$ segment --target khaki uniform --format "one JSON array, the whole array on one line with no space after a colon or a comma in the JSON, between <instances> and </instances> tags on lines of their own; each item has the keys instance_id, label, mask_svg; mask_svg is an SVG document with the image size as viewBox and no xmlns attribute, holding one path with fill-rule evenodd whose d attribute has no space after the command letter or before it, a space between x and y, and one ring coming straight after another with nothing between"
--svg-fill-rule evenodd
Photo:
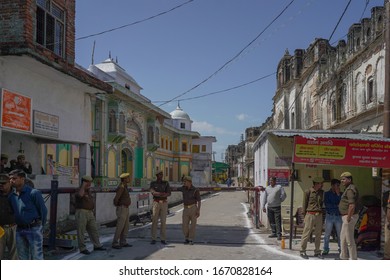
<instances>
[{"instance_id":1,"label":"khaki uniform","mask_svg":"<svg viewBox=\"0 0 390 280\"><path fill-rule=\"evenodd\" d=\"M339 210L342 217L342 226L340 234L340 248L341 250L340 255L340 259L348 259L348 254L350 259L357 260L357 250L355 241L354 236L354 231L358 218L358 214L359 210L357 205L359 198L359 194L357 188L351 183L345 190L341 198L339 205ZM348 215L348 209L350 204L355 204L354 212L349 223L347 220Z\"/></svg>"},{"instance_id":2,"label":"khaki uniform","mask_svg":"<svg viewBox=\"0 0 390 280\"><path fill-rule=\"evenodd\" d=\"M8 200L8 195L0 194L0 224L3 228L5 233L0 239L0 259L3 260L7 259L14 260L18 259L16 245L16 225L14 216L11 205ZM8 258L5 257L5 252L7 248L8 252Z\"/></svg>"},{"instance_id":3,"label":"khaki uniform","mask_svg":"<svg viewBox=\"0 0 390 280\"><path fill-rule=\"evenodd\" d=\"M192 185L188 190L184 185L181 189L183 196L183 206L184 208L182 216L182 229L186 240L193 241L195 237L197 219L198 203L200 203L201 199L199 190Z\"/></svg>"},{"instance_id":4,"label":"khaki uniform","mask_svg":"<svg viewBox=\"0 0 390 280\"><path fill-rule=\"evenodd\" d=\"M76 199L75 203L76 211L75 215L77 226L77 234L79 250L82 251L86 249L84 236L86 230L90 239L94 246L94 248L98 248L103 247L99 240L99 234L97 226L95 217L93 212L94 206L94 200L92 194L93 193L89 190L85 191L85 195L82 197L79 196L78 192L76 192Z\"/></svg>"},{"instance_id":5,"label":"khaki uniform","mask_svg":"<svg viewBox=\"0 0 390 280\"><path fill-rule=\"evenodd\" d=\"M324 191L321 189L317 191L312 187L305 192L303 202L303 209L305 214L304 225L301 242L301 247L300 252L305 254L307 246L311 233L314 228L315 240L315 247L314 254L320 254L321 252L320 248L323 223L322 214L323 216L322 210Z\"/></svg>"},{"instance_id":6,"label":"khaki uniform","mask_svg":"<svg viewBox=\"0 0 390 280\"><path fill-rule=\"evenodd\" d=\"M116 193L114 200L114 205L116 206L116 210L117 220L116 229L113 240L112 245L115 246L124 246L128 243L126 239L129 228L129 220L130 216L129 207L131 205L131 201L128 189L125 184L121 183L119 187L117 188Z\"/></svg>"},{"instance_id":7,"label":"khaki uniform","mask_svg":"<svg viewBox=\"0 0 390 280\"><path fill-rule=\"evenodd\" d=\"M152 181L150 185L150 191L153 196L152 217L152 225L151 230L152 240L156 240L157 236L157 229L158 221L159 219L161 224L160 229L160 239L165 242L166 238L166 218L168 210L168 204L167 197L160 197L155 193L167 193L169 196L171 193L169 183L163 180L161 181Z\"/></svg>"}]
</instances>

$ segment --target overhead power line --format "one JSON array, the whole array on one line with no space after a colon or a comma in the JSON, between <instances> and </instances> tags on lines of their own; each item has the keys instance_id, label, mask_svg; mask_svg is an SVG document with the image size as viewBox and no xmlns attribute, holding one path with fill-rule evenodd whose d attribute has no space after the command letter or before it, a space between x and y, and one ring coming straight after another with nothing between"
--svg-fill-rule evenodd
<instances>
[{"instance_id":1,"label":"overhead power line","mask_svg":"<svg viewBox=\"0 0 390 280\"><path fill-rule=\"evenodd\" d=\"M183 101L197 99L203 98L220 93L228 92L229 91L243 87L259 81L267 78L276 74L276 72L269 74L256 79L249 82L244 83L233 87L222 90L217 91L201 95L195 97L191 97L182 99L178 99L178 101ZM154 103L164 103L168 101L166 101L151 101Z\"/></svg>"},{"instance_id":2,"label":"overhead power line","mask_svg":"<svg viewBox=\"0 0 390 280\"><path fill-rule=\"evenodd\" d=\"M200 86L205 83L218 73L223 69L229 64L239 57L246 49L250 46L268 29L292 4L295 0L292 0L263 30L249 43L232 58L225 63L217 70L208 77L188 90L167 101L160 105L160 107L181 97L187 94Z\"/></svg>"},{"instance_id":3,"label":"overhead power line","mask_svg":"<svg viewBox=\"0 0 390 280\"><path fill-rule=\"evenodd\" d=\"M81 40L97 36L107 33L115 31L121 29L138 24L158 17L164 15L177 9L194 1L195 0L188 0L188 1L172 8L168 10L149 17L144 19L140 20L127 24L117 27L109 29L104 31L89 35L83 36L75 39L77 40Z\"/></svg>"}]
</instances>

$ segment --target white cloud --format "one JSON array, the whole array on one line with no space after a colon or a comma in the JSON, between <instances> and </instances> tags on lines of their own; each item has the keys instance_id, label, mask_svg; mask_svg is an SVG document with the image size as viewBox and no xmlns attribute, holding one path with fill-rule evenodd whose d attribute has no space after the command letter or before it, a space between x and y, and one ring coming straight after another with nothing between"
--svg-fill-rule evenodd
<instances>
[{"instance_id":1,"label":"white cloud","mask_svg":"<svg viewBox=\"0 0 390 280\"><path fill-rule=\"evenodd\" d=\"M242 113L238 115L236 115L236 118L241 121L243 121L249 117L247 114Z\"/></svg>"},{"instance_id":2,"label":"white cloud","mask_svg":"<svg viewBox=\"0 0 390 280\"><path fill-rule=\"evenodd\" d=\"M192 124L192 130L195 131L199 132L202 135L224 134L230 134L228 135L235 134L231 131L227 130L223 128L217 127L205 121L197 122L199 121L194 121Z\"/></svg>"}]
</instances>

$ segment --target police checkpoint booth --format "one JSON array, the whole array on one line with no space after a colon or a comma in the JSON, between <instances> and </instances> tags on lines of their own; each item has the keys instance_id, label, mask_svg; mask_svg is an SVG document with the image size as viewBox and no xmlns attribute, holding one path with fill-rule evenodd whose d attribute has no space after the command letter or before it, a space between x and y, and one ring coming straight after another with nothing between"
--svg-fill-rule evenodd
<instances>
[{"instance_id":1,"label":"police checkpoint booth","mask_svg":"<svg viewBox=\"0 0 390 280\"><path fill-rule=\"evenodd\" d=\"M287 195L286 199L282 204L282 226L284 234L288 236L290 250L293 242L295 216L298 208L302 206L304 192L311 187L313 178L318 177L324 177L324 184L323 191L330 190L330 181L334 178L340 179L340 175L347 170L352 174L354 184L358 187L361 204L371 205L379 202L379 207L383 192L389 191L389 174L381 171L390 167L390 139L383 138L382 134L364 133L348 130L265 130L256 140L254 144L254 176L255 186L265 186L269 184L268 179L273 176L277 177L277 183L283 186ZM362 238L374 238L373 234L383 233L384 225L384 212L380 207L373 212L367 213L372 216L370 221L365 220L366 229L375 228L375 230ZM260 205L258 214L261 225L267 228L268 224L267 215L261 211L264 205ZM259 195L261 199L262 192L260 190ZM345 190L342 185L341 190Z\"/></svg>"}]
</instances>

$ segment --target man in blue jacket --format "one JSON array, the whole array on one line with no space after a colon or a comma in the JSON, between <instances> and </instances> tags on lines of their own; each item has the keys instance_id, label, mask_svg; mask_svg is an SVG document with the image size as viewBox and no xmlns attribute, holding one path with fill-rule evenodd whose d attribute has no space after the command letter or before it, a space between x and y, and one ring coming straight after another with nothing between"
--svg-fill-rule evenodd
<instances>
[{"instance_id":1,"label":"man in blue jacket","mask_svg":"<svg viewBox=\"0 0 390 280\"><path fill-rule=\"evenodd\" d=\"M9 173L10 181L15 190L10 194L9 199L13 209L17 226L16 233L17 250L19 259L24 260L32 259L35 260L43 260L43 228L46 222L47 214L47 209L44 200L40 191L32 188L25 183L26 175L24 171L16 169Z\"/></svg>"}]
</instances>

